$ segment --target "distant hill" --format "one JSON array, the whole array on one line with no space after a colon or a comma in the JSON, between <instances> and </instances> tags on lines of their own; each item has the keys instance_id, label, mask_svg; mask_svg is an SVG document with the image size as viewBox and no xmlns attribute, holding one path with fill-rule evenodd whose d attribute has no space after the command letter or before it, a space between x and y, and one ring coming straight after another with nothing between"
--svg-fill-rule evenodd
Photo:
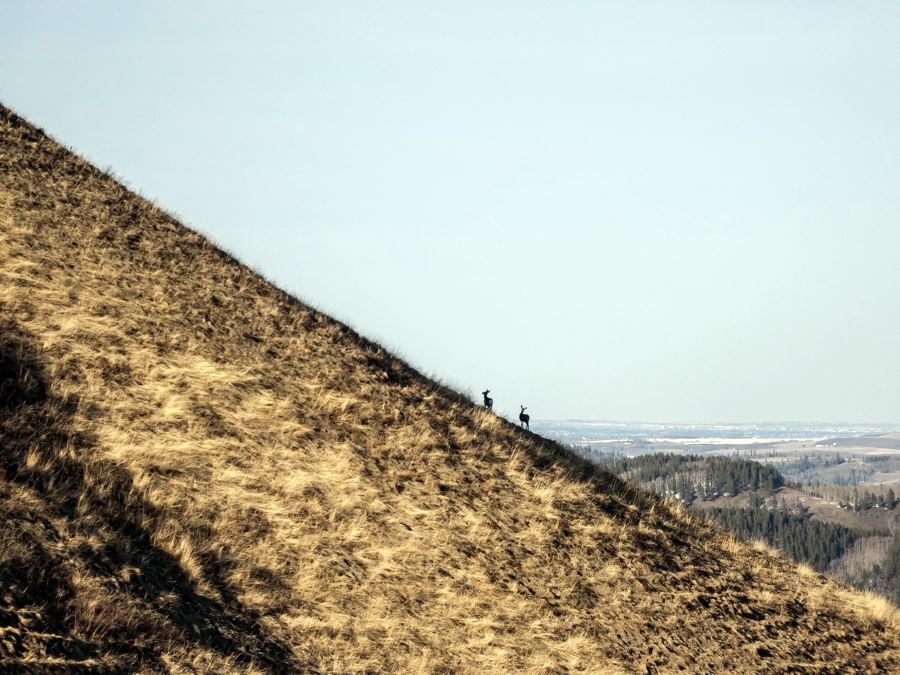
<instances>
[{"instance_id":1,"label":"distant hill","mask_svg":"<svg viewBox=\"0 0 900 675\"><path fill-rule=\"evenodd\" d=\"M656 453L630 457L615 455L597 458L597 463L618 476L631 481L643 488L658 495L672 498L688 505L697 500L710 500L737 495L744 492L762 490L773 491L784 485L784 479L774 467L754 461L739 458L668 453Z\"/></svg>"},{"instance_id":2,"label":"distant hill","mask_svg":"<svg viewBox=\"0 0 900 675\"><path fill-rule=\"evenodd\" d=\"M507 423L419 373L339 323L300 303L5 108L0 110L0 672L498 672L896 672L900 665L900 634L892 606L849 590L758 545L748 545L576 458L565 449Z\"/></svg>"},{"instance_id":3,"label":"distant hill","mask_svg":"<svg viewBox=\"0 0 900 675\"><path fill-rule=\"evenodd\" d=\"M847 438L836 438L823 441L822 445L830 446L845 447L871 448L889 450L900 450L900 433Z\"/></svg>"}]
</instances>

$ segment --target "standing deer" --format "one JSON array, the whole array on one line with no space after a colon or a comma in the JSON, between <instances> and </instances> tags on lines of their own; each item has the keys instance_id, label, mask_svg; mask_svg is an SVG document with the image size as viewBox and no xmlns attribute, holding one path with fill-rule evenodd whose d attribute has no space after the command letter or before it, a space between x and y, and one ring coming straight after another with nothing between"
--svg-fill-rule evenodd
<instances>
[{"instance_id":1,"label":"standing deer","mask_svg":"<svg viewBox=\"0 0 900 675\"><path fill-rule=\"evenodd\" d=\"M530 415L526 414L525 411L527 407L520 405L521 410L519 415L520 425L526 429L529 429L529 425Z\"/></svg>"},{"instance_id":2,"label":"standing deer","mask_svg":"<svg viewBox=\"0 0 900 675\"><path fill-rule=\"evenodd\" d=\"M488 396L490 390L488 389L482 392L484 399L484 405L488 410L492 410L493 399Z\"/></svg>"}]
</instances>

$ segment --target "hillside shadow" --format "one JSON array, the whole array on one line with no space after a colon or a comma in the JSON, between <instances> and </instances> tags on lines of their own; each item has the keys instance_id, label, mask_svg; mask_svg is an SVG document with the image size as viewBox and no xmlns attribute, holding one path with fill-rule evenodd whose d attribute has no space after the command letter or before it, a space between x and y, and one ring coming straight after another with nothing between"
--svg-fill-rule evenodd
<instances>
[{"instance_id":1,"label":"hillside shadow","mask_svg":"<svg viewBox=\"0 0 900 675\"><path fill-rule=\"evenodd\" d=\"M174 557L153 544L151 528L161 515L140 493L126 469L95 456L96 442L73 429L72 418L77 401L53 397L37 357L34 340L11 321L0 322L0 469L7 482L0 494L4 539L18 543L0 550L0 581L7 590L6 608L0 607L0 621L14 622L13 612L43 605L44 627L62 635L72 658L83 658L97 650L78 635L77 616L66 608L77 598L70 571L77 566L93 572L109 593L90 601L110 604L102 609L115 634L97 636L107 653L117 654L128 670L145 666L162 667L162 646L148 646L147 634L166 636L159 643L198 645L233 659L236 663L275 674L312 670L308 664L298 664L289 647L263 630L255 613L242 606L225 577L224 563L206 557L200 561L205 579L219 592L220 600L201 593ZM23 489L40 502L40 509L13 508L13 499L2 499L13 485ZM85 542L91 537L96 544L73 547L48 521L59 517ZM117 606L116 595L132 599L138 609L130 613ZM122 569L134 570L125 580Z\"/></svg>"}]
</instances>

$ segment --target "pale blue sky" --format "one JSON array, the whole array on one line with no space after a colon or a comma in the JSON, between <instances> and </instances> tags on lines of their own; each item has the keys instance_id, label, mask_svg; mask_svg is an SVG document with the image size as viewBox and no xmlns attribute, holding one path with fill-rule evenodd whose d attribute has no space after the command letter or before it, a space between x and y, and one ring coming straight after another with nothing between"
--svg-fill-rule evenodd
<instances>
[{"instance_id":1,"label":"pale blue sky","mask_svg":"<svg viewBox=\"0 0 900 675\"><path fill-rule=\"evenodd\" d=\"M394 350L423 370L473 394L490 385L499 410L514 413L525 402L534 418L598 418L689 422L799 420L900 421L900 3L803 2L462 2L446 3L0 2L0 99L205 233L282 286Z\"/></svg>"}]
</instances>

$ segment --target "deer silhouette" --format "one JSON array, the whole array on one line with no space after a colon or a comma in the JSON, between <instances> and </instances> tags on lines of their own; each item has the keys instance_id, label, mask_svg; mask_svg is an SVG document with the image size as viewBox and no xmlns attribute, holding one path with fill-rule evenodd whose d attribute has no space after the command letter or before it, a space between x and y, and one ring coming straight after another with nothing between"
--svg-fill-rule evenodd
<instances>
[{"instance_id":1,"label":"deer silhouette","mask_svg":"<svg viewBox=\"0 0 900 675\"><path fill-rule=\"evenodd\" d=\"M526 414L525 411L528 407L520 405L521 410L519 415L520 425L526 429L529 429L529 425L530 415Z\"/></svg>"},{"instance_id":2,"label":"deer silhouette","mask_svg":"<svg viewBox=\"0 0 900 675\"><path fill-rule=\"evenodd\" d=\"M488 410L492 410L493 399L488 396L490 390L488 389L482 392L484 399L484 405Z\"/></svg>"}]
</instances>

